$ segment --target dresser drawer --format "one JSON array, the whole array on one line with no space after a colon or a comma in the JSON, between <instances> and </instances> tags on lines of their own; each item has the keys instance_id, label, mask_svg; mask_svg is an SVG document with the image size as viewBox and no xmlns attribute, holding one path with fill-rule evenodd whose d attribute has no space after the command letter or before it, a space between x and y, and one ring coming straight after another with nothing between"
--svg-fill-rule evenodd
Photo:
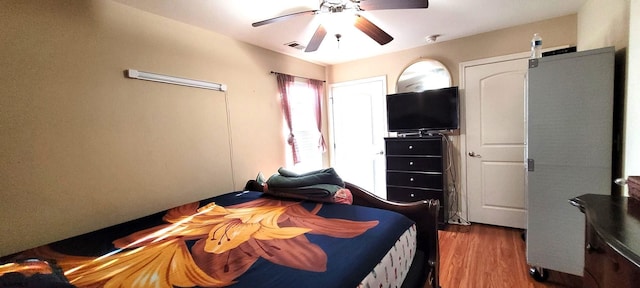
<instances>
[{"instance_id":1,"label":"dresser drawer","mask_svg":"<svg viewBox=\"0 0 640 288\"><path fill-rule=\"evenodd\" d=\"M592 279L586 282L591 286L586 285L583 287L614 287L619 288L634 287L638 287L637 285L640 281L640 268L628 260L608 245L606 241L598 234L592 225L588 224L586 231L586 241L584 274L588 274Z\"/></svg>"},{"instance_id":2,"label":"dresser drawer","mask_svg":"<svg viewBox=\"0 0 640 288\"><path fill-rule=\"evenodd\" d=\"M604 270L603 263L607 263L607 256L604 249L603 249L606 245L602 240L593 227L587 223L585 231L585 240L584 253L585 257L584 266L584 271L588 271L591 277L593 277L595 282L597 283L597 279L604 279ZM598 284L596 287L600 287L602 285Z\"/></svg>"},{"instance_id":3,"label":"dresser drawer","mask_svg":"<svg viewBox=\"0 0 640 288\"><path fill-rule=\"evenodd\" d=\"M443 166L441 157L428 157L406 156L387 156L387 170L408 171L440 172L442 172Z\"/></svg>"},{"instance_id":4,"label":"dresser drawer","mask_svg":"<svg viewBox=\"0 0 640 288\"><path fill-rule=\"evenodd\" d=\"M387 171L387 185L396 186L401 186L423 188L442 190L443 186L443 175L440 173L428 173L406 172L399 172Z\"/></svg>"},{"instance_id":5,"label":"dresser drawer","mask_svg":"<svg viewBox=\"0 0 640 288\"><path fill-rule=\"evenodd\" d=\"M435 191L415 189L398 187L387 187L387 195L388 199L393 201L408 202L433 199L439 199L441 207L443 204L443 195L441 191Z\"/></svg>"},{"instance_id":6,"label":"dresser drawer","mask_svg":"<svg viewBox=\"0 0 640 288\"><path fill-rule=\"evenodd\" d=\"M585 269L583 273L583 288L600 288L599 284L598 284L596 279L591 275L589 271Z\"/></svg>"},{"instance_id":7,"label":"dresser drawer","mask_svg":"<svg viewBox=\"0 0 640 288\"><path fill-rule=\"evenodd\" d=\"M391 140L387 139L385 143L386 147L386 154L389 155L442 155L442 140L439 138L431 138L421 139L397 139Z\"/></svg>"}]
</instances>

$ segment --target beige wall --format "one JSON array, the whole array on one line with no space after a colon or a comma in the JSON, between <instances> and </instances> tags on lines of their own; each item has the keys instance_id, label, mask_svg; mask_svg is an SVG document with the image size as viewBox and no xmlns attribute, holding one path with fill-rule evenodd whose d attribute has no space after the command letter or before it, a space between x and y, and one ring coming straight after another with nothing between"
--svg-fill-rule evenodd
<instances>
[{"instance_id":1,"label":"beige wall","mask_svg":"<svg viewBox=\"0 0 640 288\"><path fill-rule=\"evenodd\" d=\"M454 40L441 42L399 52L333 66L328 68L329 76L329 82L334 83L379 76L387 76L387 93L394 93L396 88L396 82L399 75L406 67L422 58L430 58L442 62L451 72L454 87L459 85L459 64L468 61L530 51L530 42L534 33L540 33L543 39L543 48L563 46L575 46L577 39L576 29L577 21L577 15L566 16L490 32ZM453 150L453 156L456 168L460 170L460 143L465 134L452 136ZM459 189L465 186L458 180L458 199L462 199L458 206L463 212L466 205L463 196L467 193ZM461 175L461 171L457 171L457 175Z\"/></svg>"},{"instance_id":2,"label":"beige wall","mask_svg":"<svg viewBox=\"0 0 640 288\"><path fill-rule=\"evenodd\" d=\"M259 171L274 171L284 163L283 140L281 136L282 116L274 76L268 73L272 70L319 79L325 78L325 68L239 42L224 36L147 13L107 0L83 1L66 0L44 1L3 0L0 5L0 85L3 91L0 100L0 220L0 256L146 215L184 203L240 188ZM124 78L123 71L128 68L228 84L227 93ZM225 107L225 96L228 101L229 119Z\"/></svg>"},{"instance_id":3,"label":"beige wall","mask_svg":"<svg viewBox=\"0 0 640 288\"><path fill-rule=\"evenodd\" d=\"M640 127L640 115L636 112L640 110L640 90L638 86L638 80L640 73L637 68L639 64L640 43L637 38L640 12L638 8L638 0L618 0L614 1L600 0L588 0L580 9L578 15L578 50L586 50L610 46L614 46L616 50L616 97L624 103L624 110L618 111L617 118L624 122L624 129L622 139L622 174L618 176L640 175L640 135L636 132ZM632 2L636 9L630 10Z\"/></svg>"},{"instance_id":4,"label":"beige wall","mask_svg":"<svg viewBox=\"0 0 640 288\"><path fill-rule=\"evenodd\" d=\"M640 175L640 132L640 112L640 18L640 1L636 0L631 0L630 9L629 44L628 49L627 72L627 86L625 108L625 132L624 141L625 145L624 176Z\"/></svg>"},{"instance_id":5,"label":"beige wall","mask_svg":"<svg viewBox=\"0 0 640 288\"><path fill-rule=\"evenodd\" d=\"M421 58L430 58L442 62L452 74L454 85L458 85L459 78L458 65L463 62L473 60L529 51L531 38L534 33L540 33L543 38L544 47L554 47L564 45L576 45L576 14L504 29L449 41L435 43L399 52L336 65L329 67L329 82L333 83L385 75L387 79L388 93L393 93L398 76L407 66Z\"/></svg>"},{"instance_id":6,"label":"beige wall","mask_svg":"<svg viewBox=\"0 0 640 288\"><path fill-rule=\"evenodd\" d=\"M616 50L622 49L628 47L629 19L629 0L588 0L580 9L578 15L578 50L587 50L611 46L615 46Z\"/></svg>"}]
</instances>

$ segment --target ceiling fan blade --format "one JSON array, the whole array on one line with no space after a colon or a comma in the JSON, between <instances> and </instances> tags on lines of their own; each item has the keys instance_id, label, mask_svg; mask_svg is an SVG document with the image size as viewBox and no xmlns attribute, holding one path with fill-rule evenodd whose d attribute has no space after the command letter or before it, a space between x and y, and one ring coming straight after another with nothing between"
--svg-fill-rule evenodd
<instances>
[{"instance_id":1,"label":"ceiling fan blade","mask_svg":"<svg viewBox=\"0 0 640 288\"><path fill-rule=\"evenodd\" d=\"M377 42L381 45L384 45L390 42L394 39L393 37L371 22L359 14L355 14L356 18L354 25L355 27Z\"/></svg>"},{"instance_id":2,"label":"ceiling fan blade","mask_svg":"<svg viewBox=\"0 0 640 288\"><path fill-rule=\"evenodd\" d=\"M316 14L319 10L306 10L308 11L303 11L289 14L276 17L260 21L253 23L252 24L253 27L257 27L268 24L285 20L299 16L304 15L312 15Z\"/></svg>"},{"instance_id":3,"label":"ceiling fan blade","mask_svg":"<svg viewBox=\"0 0 640 288\"><path fill-rule=\"evenodd\" d=\"M312 52L317 50L327 33L326 29L321 25L319 25L311 39L305 50L305 52Z\"/></svg>"},{"instance_id":4,"label":"ceiling fan blade","mask_svg":"<svg viewBox=\"0 0 640 288\"><path fill-rule=\"evenodd\" d=\"M359 6L363 10L374 10L397 9L409 9L424 8L428 8L429 5L428 0L360 0Z\"/></svg>"}]
</instances>

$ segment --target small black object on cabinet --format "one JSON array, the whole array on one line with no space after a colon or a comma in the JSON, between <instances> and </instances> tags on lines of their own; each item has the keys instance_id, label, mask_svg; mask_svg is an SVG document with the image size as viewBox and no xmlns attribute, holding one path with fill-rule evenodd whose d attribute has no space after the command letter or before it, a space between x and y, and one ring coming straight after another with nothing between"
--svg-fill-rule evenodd
<instances>
[{"instance_id":1,"label":"small black object on cabinet","mask_svg":"<svg viewBox=\"0 0 640 288\"><path fill-rule=\"evenodd\" d=\"M444 136L435 136L385 138L386 156L386 175L387 197L390 201L409 202L432 199L437 199L441 203L438 217L438 225L441 229L446 226L448 214L448 204L445 173L445 162L446 148Z\"/></svg>"}]
</instances>

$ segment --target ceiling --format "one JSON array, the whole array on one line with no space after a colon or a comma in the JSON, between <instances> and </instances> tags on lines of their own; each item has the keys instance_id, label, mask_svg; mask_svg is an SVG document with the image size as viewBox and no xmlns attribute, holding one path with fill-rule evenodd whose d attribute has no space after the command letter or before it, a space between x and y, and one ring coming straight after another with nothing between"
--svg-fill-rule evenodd
<instances>
[{"instance_id":1,"label":"ceiling","mask_svg":"<svg viewBox=\"0 0 640 288\"><path fill-rule=\"evenodd\" d=\"M430 0L428 9L382 10L360 12L360 14L396 38L388 44L381 46L363 33L346 24L337 31L329 30L326 37L316 52L307 52L284 45L293 42L306 46L323 16L333 16L338 14L306 15L254 28L251 23L295 12L319 9L320 0L184 0L113 0L121 3L172 19L216 32L238 40L308 61L324 65L331 65L427 45L426 36L438 34L437 42L449 40L508 27L576 13L586 0ZM338 43L334 35L339 32L342 36Z\"/></svg>"}]
</instances>

